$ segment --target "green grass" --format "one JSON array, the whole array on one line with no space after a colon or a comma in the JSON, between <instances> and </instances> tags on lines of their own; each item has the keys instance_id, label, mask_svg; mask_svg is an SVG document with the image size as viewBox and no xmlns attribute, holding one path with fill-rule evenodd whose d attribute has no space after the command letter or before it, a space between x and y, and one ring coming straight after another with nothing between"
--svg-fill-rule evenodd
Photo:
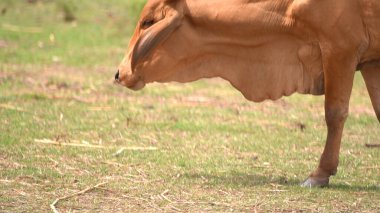
<instances>
[{"instance_id":1,"label":"green grass","mask_svg":"<svg viewBox=\"0 0 380 213\"><path fill-rule=\"evenodd\" d=\"M49 212L49 206L55 199L104 182L109 182L100 188L59 202L56 208L61 211L110 212L184 211L189 212L209 211L310 212L380 212L379 164L380 160L379 149L366 148L364 143L379 143L380 133L378 122L375 117L361 75L357 75L351 103L351 115L348 119L344 134L339 172L331 181L330 187L321 189L305 189L297 186L316 166L324 145L326 131L323 116L323 97L297 95L274 102L269 101L258 104L247 101L227 83L218 79L201 81L190 84L154 84L137 93L113 85L112 80L114 72L123 55L143 1L57 1L41 0L33 4L22 1L5 0L0 2L0 11L6 8L6 13L0 16L0 40L7 45L0 48L0 212ZM36 143L34 139L48 139L71 143L102 144L106 149L44 145ZM116 154L120 148L130 146L146 147L151 146L158 147L157 151L124 151ZM64 21L68 9L76 19L72 22Z\"/></svg>"},{"instance_id":2,"label":"green grass","mask_svg":"<svg viewBox=\"0 0 380 213\"><path fill-rule=\"evenodd\" d=\"M28 4L23 1L8 1L0 2L0 7L3 12L0 31L0 37L7 42L7 48L1 50L0 57L3 63L21 63L50 65L55 64L63 64L69 66L79 66L96 67L102 65L113 65L120 61L120 59L126 48L128 43L128 35L132 32L133 26L143 2L141 1L120 1L116 0L104 1L76 1L72 0L64 1L38 1L33 4ZM65 21L67 10L76 18L72 21Z\"/></svg>"}]
</instances>

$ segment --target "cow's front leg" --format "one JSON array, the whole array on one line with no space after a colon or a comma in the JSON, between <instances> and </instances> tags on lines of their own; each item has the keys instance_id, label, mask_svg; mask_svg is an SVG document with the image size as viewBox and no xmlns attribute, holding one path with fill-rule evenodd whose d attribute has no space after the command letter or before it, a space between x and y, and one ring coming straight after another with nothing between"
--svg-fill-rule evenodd
<instances>
[{"instance_id":1,"label":"cow's front leg","mask_svg":"<svg viewBox=\"0 0 380 213\"><path fill-rule=\"evenodd\" d=\"M305 187L322 186L327 186L329 182L329 177L336 174L339 160L339 152L341 143L341 139L345 121L348 115L349 103L353 82L356 65L355 66L356 58L354 57L348 57L343 54L332 54L333 57L325 58L324 62L325 76L325 115L328 131L326 144L318 167L301 186Z\"/></svg>"}]
</instances>

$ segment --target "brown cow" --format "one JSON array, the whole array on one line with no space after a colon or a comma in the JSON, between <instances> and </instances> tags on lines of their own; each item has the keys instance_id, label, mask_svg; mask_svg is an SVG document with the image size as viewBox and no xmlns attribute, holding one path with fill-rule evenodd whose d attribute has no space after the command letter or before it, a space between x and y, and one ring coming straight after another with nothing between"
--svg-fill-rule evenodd
<instances>
[{"instance_id":1,"label":"brown cow","mask_svg":"<svg viewBox=\"0 0 380 213\"><path fill-rule=\"evenodd\" d=\"M342 132L348 111L355 70L361 69L377 116L380 121L380 0L149 0L144 8L138 25L130 42L128 50L116 76L116 82L133 90L141 90L149 82L189 82L202 78L221 77L228 81L248 99L257 102L269 99L273 100L290 95L295 92L306 94L321 95L325 94L325 112L328 132L326 145L318 167L303 184L303 186L328 186L330 176L336 174L338 163Z\"/></svg>"}]
</instances>

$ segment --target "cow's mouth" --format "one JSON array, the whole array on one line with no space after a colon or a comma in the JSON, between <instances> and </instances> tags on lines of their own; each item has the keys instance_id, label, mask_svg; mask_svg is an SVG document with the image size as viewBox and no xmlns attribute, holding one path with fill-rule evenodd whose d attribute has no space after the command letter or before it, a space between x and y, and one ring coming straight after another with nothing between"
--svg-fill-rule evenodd
<instances>
[{"instance_id":1,"label":"cow's mouth","mask_svg":"<svg viewBox=\"0 0 380 213\"><path fill-rule=\"evenodd\" d=\"M129 85L125 85L127 88L132 90L137 91L143 89L145 86L145 82L141 80L137 81L136 83Z\"/></svg>"},{"instance_id":2,"label":"cow's mouth","mask_svg":"<svg viewBox=\"0 0 380 213\"><path fill-rule=\"evenodd\" d=\"M139 79L131 81L128 82L124 80L119 79L115 79L115 83L128 88L129 89L136 91L143 89L145 87L145 83L141 78L137 78Z\"/></svg>"}]
</instances>

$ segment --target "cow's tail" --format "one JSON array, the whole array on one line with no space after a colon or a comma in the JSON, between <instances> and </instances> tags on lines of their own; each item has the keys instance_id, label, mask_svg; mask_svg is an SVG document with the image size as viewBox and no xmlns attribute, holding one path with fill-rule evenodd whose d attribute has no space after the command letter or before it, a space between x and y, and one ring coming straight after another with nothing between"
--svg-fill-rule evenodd
<instances>
[{"instance_id":1,"label":"cow's tail","mask_svg":"<svg viewBox=\"0 0 380 213\"><path fill-rule=\"evenodd\" d=\"M372 64L371 66L363 66L361 70L361 72L365 81L372 103L373 106L377 117L380 123L380 64L378 64L378 66Z\"/></svg>"}]
</instances>

